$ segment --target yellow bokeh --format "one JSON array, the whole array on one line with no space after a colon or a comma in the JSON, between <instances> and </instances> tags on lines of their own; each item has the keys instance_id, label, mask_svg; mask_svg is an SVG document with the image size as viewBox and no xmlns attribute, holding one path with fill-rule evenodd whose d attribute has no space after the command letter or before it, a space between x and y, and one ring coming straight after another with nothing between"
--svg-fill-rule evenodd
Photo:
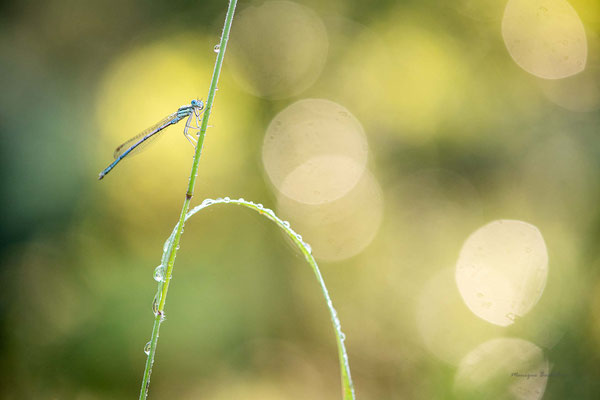
<instances>
[{"instance_id":1,"label":"yellow bokeh","mask_svg":"<svg viewBox=\"0 0 600 400\"><path fill-rule=\"evenodd\" d=\"M453 40L442 32L432 27L413 21L422 20L422 16L393 13L372 30L362 33L352 44L352 49L341 63L340 69L330 82L351 110L366 124L373 123L386 132L392 132L407 141L421 143L439 134L441 125L455 111L463 92L462 83L467 78L466 71Z\"/></svg>"},{"instance_id":2,"label":"yellow bokeh","mask_svg":"<svg viewBox=\"0 0 600 400\"><path fill-rule=\"evenodd\" d=\"M207 198L245 198L277 212L311 247L343 331L357 399L540 399L571 399L574 392L600 399L600 391L590 368L600 355L599 207L600 0L482 0L375 2L356 0L255 0L238 3L226 52L217 48L228 1L170 2L52 0L48 2L18 2L2 9L0 58L3 80L1 103L4 205L0 302L2 309L0 368L8 385L0 385L0 399L130 399L139 389L154 318L152 303L158 284L153 278L167 237L179 219L195 150L182 135L185 120L162 131L156 145L120 163L100 182L97 174L110 164L116 147L196 98L206 100L217 56L225 57L200 161L192 208ZM149 399L340 399L340 371L331 321L316 274L290 238L259 214L240 207L213 207L187 221L175 264L150 387ZM567 375L525 379L510 375L546 369ZM512 17L502 22L509 4Z\"/></svg>"},{"instance_id":3,"label":"yellow bokeh","mask_svg":"<svg viewBox=\"0 0 600 400\"><path fill-rule=\"evenodd\" d=\"M102 136L98 152L98 159L103 168L111 162L114 148L118 145L195 98L205 98L212 74L212 65L215 57L213 40L190 33L180 33L137 47L124 54L108 67L98 89L96 112L96 118ZM134 222L144 215L160 216L161 205L166 206L183 198L187 185L194 149L183 136L184 121L161 132L161 139L152 139L160 144L151 146L139 156L125 158L101 183L107 186L111 206L125 218ZM209 182L212 192L225 188L221 183L236 176L245 161L245 136L240 134L240 130L246 128L252 118L248 97L239 94L234 86L228 86L223 95L217 93L204 148L200 166L199 181ZM235 119L229 118L221 109L236 115Z\"/></svg>"},{"instance_id":4,"label":"yellow bokeh","mask_svg":"<svg viewBox=\"0 0 600 400\"><path fill-rule=\"evenodd\" d=\"M587 41L584 27L575 9L565 0L511 0L507 3L502 22L502 35L509 54L518 65L526 71L538 77L546 79L559 79L571 76L580 72L585 68L587 59Z\"/></svg>"},{"instance_id":5,"label":"yellow bokeh","mask_svg":"<svg viewBox=\"0 0 600 400\"><path fill-rule=\"evenodd\" d=\"M314 11L298 3L287 1L266 1L258 6L245 8L239 14L233 29L229 56L232 60L233 76L244 89L256 96L272 99L287 98L302 92L312 85L321 73L327 56L328 44L327 32L321 20Z\"/></svg>"}]
</instances>

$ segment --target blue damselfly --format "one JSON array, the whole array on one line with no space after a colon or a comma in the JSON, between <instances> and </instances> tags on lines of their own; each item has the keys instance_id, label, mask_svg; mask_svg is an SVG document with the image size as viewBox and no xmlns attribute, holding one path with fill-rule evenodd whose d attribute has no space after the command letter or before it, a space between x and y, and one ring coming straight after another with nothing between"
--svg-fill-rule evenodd
<instances>
[{"instance_id":1,"label":"blue damselfly","mask_svg":"<svg viewBox=\"0 0 600 400\"><path fill-rule=\"evenodd\" d=\"M174 113L168 116L125 142L116 148L113 155L115 159L110 165L99 174L99 179L101 179L107 174L122 160L129 155L134 154L140 151L150 142L160 134L163 130L169 126L177 123L186 117L188 118L185 125L184 132L185 137L195 146L195 138L190 134L189 130L199 129L199 118L201 113L204 108L204 103L200 100L192 100L190 104L182 106Z\"/></svg>"}]
</instances>

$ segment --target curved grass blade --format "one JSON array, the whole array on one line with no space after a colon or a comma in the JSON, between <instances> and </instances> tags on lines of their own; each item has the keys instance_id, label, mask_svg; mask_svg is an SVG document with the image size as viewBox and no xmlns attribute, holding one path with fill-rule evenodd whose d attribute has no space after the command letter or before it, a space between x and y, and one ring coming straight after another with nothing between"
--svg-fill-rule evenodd
<instances>
[{"instance_id":1,"label":"curved grass blade","mask_svg":"<svg viewBox=\"0 0 600 400\"><path fill-rule=\"evenodd\" d=\"M262 204L258 204L242 199L231 199L227 198L220 199L206 199L200 205L195 207L186 214L185 222L199 211L210 206L221 204L232 204L242 206L253 210L272 221L278 226L287 234L300 250L311 267L319 284L328 308L333 326L337 344L343 396L343 400L354 400L355 396L345 344L345 336L341 328L341 324L316 261L313 256L311 248L309 244L303 241L302 237L293 230L288 222L280 219L271 209L265 208ZM165 243L164 248L163 259L173 245L173 240L178 227L176 226L168 240ZM153 351L148 357L154 357ZM159 284L159 293L162 288ZM158 292L156 296L161 296ZM151 346L155 348L155 343Z\"/></svg>"},{"instance_id":2,"label":"curved grass blade","mask_svg":"<svg viewBox=\"0 0 600 400\"><path fill-rule=\"evenodd\" d=\"M258 204L242 199L231 199L227 198L205 199L200 205L195 207L186 214L184 221L186 221L202 209L219 204L232 204L242 206L253 210L277 224L291 239L300 250L311 267L320 286L328 308L333 326L336 339L341 376L343 400L355 400L355 395L345 343L345 335L342 331L341 324L316 261L312 255L312 250L309 244L303 241L302 237L291 228L288 222L280 219L271 209L265 208L262 204ZM156 308L155 313L155 320L151 340L148 344L147 373L140 399L145 398L152 368L158 339L158 332L165 316ZM168 256L173 249L175 239L179 224L177 224L164 245L161 266L165 266L168 260ZM166 281L160 281L158 286L153 305L164 301L165 294L164 289ZM170 276L165 278L170 281Z\"/></svg>"}]
</instances>

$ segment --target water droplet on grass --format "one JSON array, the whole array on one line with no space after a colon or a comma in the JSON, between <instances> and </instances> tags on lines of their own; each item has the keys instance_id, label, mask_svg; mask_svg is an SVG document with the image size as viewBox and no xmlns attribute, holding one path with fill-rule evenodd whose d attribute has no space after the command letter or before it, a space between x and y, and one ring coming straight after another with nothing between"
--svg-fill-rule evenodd
<instances>
[{"instance_id":1,"label":"water droplet on grass","mask_svg":"<svg viewBox=\"0 0 600 400\"><path fill-rule=\"evenodd\" d=\"M152 307L152 311L155 316L158 315L159 311L160 296L161 294L160 292L156 294L153 300Z\"/></svg>"},{"instance_id":2,"label":"water droplet on grass","mask_svg":"<svg viewBox=\"0 0 600 400\"><path fill-rule=\"evenodd\" d=\"M156 267L154 273L154 280L156 280L158 282L164 282L165 276L165 267L162 265L160 265Z\"/></svg>"}]
</instances>

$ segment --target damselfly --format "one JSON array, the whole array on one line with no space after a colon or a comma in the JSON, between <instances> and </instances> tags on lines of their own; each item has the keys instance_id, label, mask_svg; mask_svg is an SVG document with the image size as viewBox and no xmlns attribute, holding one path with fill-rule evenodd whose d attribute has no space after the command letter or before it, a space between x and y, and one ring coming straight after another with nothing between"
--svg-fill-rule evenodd
<instances>
[{"instance_id":1,"label":"damselfly","mask_svg":"<svg viewBox=\"0 0 600 400\"><path fill-rule=\"evenodd\" d=\"M169 126L177 123L188 116L184 129L184 136L195 146L196 139L190 134L189 130L199 129L199 119L201 112L204 108L204 103L200 100L192 100L190 105L181 106L175 113L171 114L152 126L133 137L116 148L113 155L115 159L110 165L99 174L99 179L101 179L107 174L122 160L127 156L138 152L154 138L158 137L161 132Z\"/></svg>"}]
</instances>

